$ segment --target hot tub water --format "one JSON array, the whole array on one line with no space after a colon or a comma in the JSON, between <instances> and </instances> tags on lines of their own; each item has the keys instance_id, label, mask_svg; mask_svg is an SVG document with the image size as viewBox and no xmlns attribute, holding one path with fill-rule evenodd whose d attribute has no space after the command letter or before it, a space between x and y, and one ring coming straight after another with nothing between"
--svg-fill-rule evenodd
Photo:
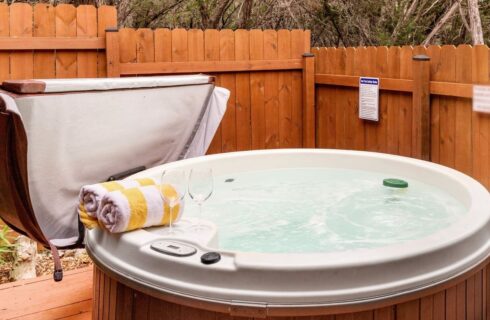
<instances>
[{"instance_id":1,"label":"hot tub water","mask_svg":"<svg viewBox=\"0 0 490 320\"><path fill-rule=\"evenodd\" d=\"M463 204L449 195L441 189L401 175L396 177L408 181L409 185L408 189L396 189L383 186L383 179L387 178L386 174L359 170L323 168L313 168L290 168L270 170L265 171L261 170L214 176L214 195L203 205L203 218L211 221L218 226L220 249L233 251L271 253L310 253L335 252L352 249L380 247L425 237L456 223L467 211ZM184 216L197 217L198 207L188 198Z\"/></svg>"}]
</instances>

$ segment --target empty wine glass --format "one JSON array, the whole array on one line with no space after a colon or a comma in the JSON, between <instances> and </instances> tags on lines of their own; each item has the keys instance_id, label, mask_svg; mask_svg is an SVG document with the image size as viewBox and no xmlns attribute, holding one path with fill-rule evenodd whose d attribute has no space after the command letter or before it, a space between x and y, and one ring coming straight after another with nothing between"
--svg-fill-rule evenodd
<instances>
[{"instance_id":1,"label":"empty wine glass","mask_svg":"<svg viewBox=\"0 0 490 320\"><path fill-rule=\"evenodd\" d=\"M169 213L168 217L169 225L168 234L174 234L173 223L178 213L173 211L177 205L182 205L182 201L186 193L186 182L185 171L178 169L170 169L164 171L161 176L160 193L164 202L168 204L169 208Z\"/></svg>"},{"instance_id":2,"label":"empty wine glass","mask_svg":"<svg viewBox=\"0 0 490 320\"><path fill-rule=\"evenodd\" d=\"M203 169L192 169L190 173L189 180L189 184L188 191L191 198L195 201L199 208L198 224L192 229L198 230L202 230L203 226L201 221L202 217L202 206L205 201L212 195L213 189L213 178L212 169L208 168Z\"/></svg>"}]
</instances>

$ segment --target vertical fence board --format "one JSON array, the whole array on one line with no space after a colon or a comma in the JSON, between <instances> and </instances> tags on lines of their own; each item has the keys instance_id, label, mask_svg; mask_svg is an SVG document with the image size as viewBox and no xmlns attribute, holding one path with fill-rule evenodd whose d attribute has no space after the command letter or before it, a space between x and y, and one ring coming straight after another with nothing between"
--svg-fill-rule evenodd
<instances>
[{"instance_id":1,"label":"vertical fence board","mask_svg":"<svg viewBox=\"0 0 490 320\"><path fill-rule=\"evenodd\" d=\"M122 63L131 62L137 62L137 43L136 30L128 28L123 28L119 30L119 37L120 43L124 43L124 45L120 47L120 60Z\"/></svg>"},{"instance_id":2,"label":"vertical fence board","mask_svg":"<svg viewBox=\"0 0 490 320\"><path fill-rule=\"evenodd\" d=\"M188 61L188 51L187 47L188 43L187 36L187 31L184 29L173 29L172 32L172 62L183 62Z\"/></svg>"},{"instance_id":3,"label":"vertical fence board","mask_svg":"<svg viewBox=\"0 0 490 320\"><path fill-rule=\"evenodd\" d=\"M79 5L76 10L76 31L77 37L84 38L93 37L97 37L97 11L95 7L90 5ZM89 51L87 52L77 52L77 78L96 78L98 73L97 68L97 51Z\"/></svg>"},{"instance_id":4,"label":"vertical fence board","mask_svg":"<svg viewBox=\"0 0 490 320\"><path fill-rule=\"evenodd\" d=\"M316 131L317 137L316 139L317 147L322 148L331 148L335 143L335 137L332 133L332 125L328 118L330 114L329 110L331 105L330 101L328 101L330 88L326 86L321 86L316 88ZM327 62L329 61L327 57L327 48L320 48L312 50L315 55L315 62L316 64L315 69L317 73L327 73Z\"/></svg>"},{"instance_id":5,"label":"vertical fence board","mask_svg":"<svg viewBox=\"0 0 490 320\"><path fill-rule=\"evenodd\" d=\"M440 161L440 98L437 96L431 96L431 161L436 162ZM441 48L438 46L430 46L427 51L428 56L430 57L431 75L430 74L431 79L436 80L439 76L441 64L440 61Z\"/></svg>"},{"instance_id":6,"label":"vertical fence board","mask_svg":"<svg viewBox=\"0 0 490 320\"><path fill-rule=\"evenodd\" d=\"M238 151L249 150L252 148L251 137L251 112L250 89L250 73L240 73L236 75L236 97L235 95L236 103L236 129L237 135L236 146ZM250 38L248 30L235 30L235 59L245 61L250 59Z\"/></svg>"},{"instance_id":7,"label":"vertical fence board","mask_svg":"<svg viewBox=\"0 0 490 320\"><path fill-rule=\"evenodd\" d=\"M167 28L157 29L154 31L155 51L155 62L172 62L172 48L171 44L172 42L172 34L170 29ZM203 52L203 49L200 50Z\"/></svg>"},{"instance_id":8,"label":"vertical fence board","mask_svg":"<svg viewBox=\"0 0 490 320\"><path fill-rule=\"evenodd\" d=\"M279 146L279 118L278 81L279 81L277 72L266 72L264 85L265 107L265 146L267 149L276 148ZM269 60L275 60L278 58L277 41L277 32L273 30L264 30L264 59Z\"/></svg>"},{"instance_id":9,"label":"vertical fence board","mask_svg":"<svg viewBox=\"0 0 490 320\"><path fill-rule=\"evenodd\" d=\"M110 27L117 27L117 15L116 8L112 6L108 6L102 5L97 10L97 37L105 37L105 30ZM97 61L98 77L107 77L106 60L106 56L105 51L97 52L98 63Z\"/></svg>"},{"instance_id":10,"label":"vertical fence board","mask_svg":"<svg viewBox=\"0 0 490 320\"><path fill-rule=\"evenodd\" d=\"M399 144L399 151L401 155L407 156L411 156L412 152L411 144L412 130L412 116L411 95L405 94L399 94L399 101L400 106L399 115L399 123L400 127ZM401 48L400 55L400 78L405 79L412 79L412 63L413 49L409 46L405 46Z\"/></svg>"},{"instance_id":11,"label":"vertical fence board","mask_svg":"<svg viewBox=\"0 0 490 320\"><path fill-rule=\"evenodd\" d=\"M56 17L56 37L71 37L76 36L77 29L76 18L76 9L73 5L61 4L55 7ZM56 78L77 78L77 56L76 52L68 51L61 51L56 53Z\"/></svg>"},{"instance_id":12,"label":"vertical fence board","mask_svg":"<svg viewBox=\"0 0 490 320\"><path fill-rule=\"evenodd\" d=\"M381 94L379 104L379 119L378 126L376 132L376 144L374 147L376 152L387 152L388 117L389 99L391 95ZM380 47L377 51L377 57L376 61L377 75L379 77L390 77L390 68L391 66L388 59L389 55L389 51L388 47Z\"/></svg>"},{"instance_id":13,"label":"vertical fence board","mask_svg":"<svg viewBox=\"0 0 490 320\"><path fill-rule=\"evenodd\" d=\"M356 119L354 123L354 127L352 128L355 139L354 146L353 146L355 150L365 150L365 121L359 119L359 94L357 89L355 94L356 116L355 114ZM365 65L367 62L367 49L364 47L358 47L354 52L354 75L359 76L364 76L368 74L366 74Z\"/></svg>"},{"instance_id":14,"label":"vertical fence board","mask_svg":"<svg viewBox=\"0 0 490 320\"><path fill-rule=\"evenodd\" d=\"M345 98L345 137L346 143L344 148L351 149L359 149L361 140L358 136L358 127L362 125L362 121L358 118L358 97L357 90L349 88L345 88L342 92ZM356 48L350 47L345 50L346 54L345 61L345 74L350 76L357 75L356 62L357 52Z\"/></svg>"},{"instance_id":15,"label":"vertical fence board","mask_svg":"<svg viewBox=\"0 0 490 320\"><path fill-rule=\"evenodd\" d=\"M155 62L155 50L154 45L153 30L145 28L141 28L136 31L136 56L137 62Z\"/></svg>"},{"instance_id":16,"label":"vertical fence board","mask_svg":"<svg viewBox=\"0 0 490 320\"><path fill-rule=\"evenodd\" d=\"M456 169L470 175L472 174L472 122L472 107L471 100L464 98L456 98L455 103L456 107L455 114L455 166ZM473 48L468 45L461 45L456 50L456 60L455 80L460 83L472 83L472 54Z\"/></svg>"},{"instance_id":17,"label":"vertical fence board","mask_svg":"<svg viewBox=\"0 0 490 320\"><path fill-rule=\"evenodd\" d=\"M342 119L342 114L341 105L339 105L339 115L337 115L337 97L335 87L327 87L325 93L329 98L325 101L326 105L324 109L324 116L327 122L327 148L336 148L341 146L342 144L338 142L343 132L341 124L339 123L339 119ZM324 57L327 61L324 66L325 73L333 73L335 64L335 57L337 48L327 48L324 52L323 50Z\"/></svg>"},{"instance_id":18,"label":"vertical fence board","mask_svg":"<svg viewBox=\"0 0 490 320\"><path fill-rule=\"evenodd\" d=\"M386 147L385 152L393 154L398 154L399 150L398 140L399 142L399 100L399 94L391 92L385 92L386 100L386 114L385 118L386 124ZM389 47L387 54L387 76L393 78L400 78L400 47Z\"/></svg>"},{"instance_id":19,"label":"vertical fence board","mask_svg":"<svg viewBox=\"0 0 490 320\"><path fill-rule=\"evenodd\" d=\"M53 6L46 4L35 4L33 11L33 18L34 22L33 27L33 33L34 37L55 37L55 9ZM33 77L37 79L50 78L55 78L55 52L35 52L33 56Z\"/></svg>"},{"instance_id":20,"label":"vertical fence board","mask_svg":"<svg viewBox=\"0 0 490 320\"><path fill-rule=\"evenodd\" d=\"M380 126L380 122L369 121L365 121L365 146L366 150L371 151L377 151L378 149L377 132ZM367 47L367 61L363 65L364 71L362 75L367 76L378 77L379 75L378 65L377 61L379 48L371 47ZM379 108L381 113L381 100L380 98ZM385 57L381 58L386 61Z\"/></svg>"},{"instance_id":21,"label":"vertical fence board","mask_svg":"<svg viewBox=\"0 0 490 320\"><path fill-rule=\"evenodd\" d=\"M455 161L455 125L456 107L454 98L448 97L441 97L440 102L440 152L440 163L447 166L454 167ZM449 82L454 82L456 77L456 48L453 46L443 46L441 50L441 68L440 70L441 80Z\"/></svg>"},{"instance_id":22,"label":"vertical fence board","mask_svg":"<svg viewBox=\"0 0 490 320\"><path fill-rule=\"evenodd\" d=\"M345 137L346 131L346 122L347 114L343 99L344 95L347 93L345 89L341 88L333 88L335 112L335 129L336 133L335 136L340 137ZM344 48L339 48L333 52L332 57L332 61L331 70L336 74L345 74L345 55L346 53ZM346 149L346 139L336 139L335 147L339 149Z\"/></svg>"},{"instance_id":23,"label":"vertical fence board","mask_svg":"<svg viewBox=\"0 0 490 320\"><path fill-rule=\"evenodd\" d=\"M191 29L193 30L188 30L187 34L188 60L191 61L204 61L204 34L202 30L196 29Z\"/></svg>"},{"instance_id":24,"label":"vertical fence board","mask_svg":"<svg viewBox=\"0 0 490 320\"><path fill-rule=\"evenodd\" d=\"M204 53L205 61L218 61L220 58L220 42L219 31L210 29L204 31ZM210 154L218 153L222 152L222 130L221 125L218 129L208 150L209 155ZM220 85L220 78L221 77L217 76L216 81L216 85Z\"/></svg>"},{"instance_id":25,"label":"vertical fence board","mask_svg":"<svg viewBox=\"0 0 490 320\"><path fill-rule=\"evenodd\" d=\"M32 7L26 3L15 3L10 6L10 36L21 37L32 37ZM33 53L28 51L26 52L12 52L10 55L10 79L29 79L33 77Z\"/></svg>"},{"instance_id":26,"label":"vertical fence board","mask_svg":"<svg viewBox=\"0 0 490 320\"><path fill-rule=\"evenodd\" d=\"M0 37L7 37L10 35L10 31L9 6L3 3L0 3ZM4 80L10 79L10 55L8 52L0 51L0 83Z\"/></svg>"},{"instance_id":27,"label":"vertical fence board","mask_svg":"<svg viewBox=\"0 0 490 320\"><path fill-rule=\"evenodd\" d=\"M303 136L302 132L303 114L303 108L302 77L302 73L298 71L292 72L292 147L296 147L299 148L303 146ZM305 51L309 51L310 49L308 45L304 40L307 36L303 30L291 30L291 57L297 59L301 58Z\"/></svg>"},{"instance_id":28,"label":"vertical fence board","mask_svg":"<svg viewBox=\"0 0 490 320\"><path fill-rule=\"evenodd\" d=\"M265 122L265 103L264 88L265 76L263 72L257 72L255 73L251 73L250 77L251 89L251 108L252 130L252 149L265 149L265 144L266 127ZM250 60L264 60L263 32L260 30L250 30Z\"/></svg>"},{"instance_id":29,"label":"vertical fence board","mask_svg":"<svg viewBox=\"0 0 490 320\"><path fill-rule=\"evenodd\" d=\"M227 152L236 151L236 112L235 108L236 82L235 75L232 73L225 73L220 76L220 84L224 87L230 90L230 97L228 101L226 112L222 121L221 129L222 139L222 152ZM235 60L235 34L232 30L226 29L220 31L220 61L226 61Z\"/></svg>"},{"instance_id":30,"label":"vertical fence board","mask_svg":"<svg viewBox=\"0 0 490 320\"><path fill-rule=\"evenodd\" d=\"M292 102L290 97L292 90L292 72L288 71L284 72L280 72L278 76L279 86L278 98L279 110L278 117L279 115L279 145L283 148L288 148L292 146L291 142L292 128ZM279 30L277 34L278 59L291 59L291 32L288 30Z\"/></svg>"}]
</instances>

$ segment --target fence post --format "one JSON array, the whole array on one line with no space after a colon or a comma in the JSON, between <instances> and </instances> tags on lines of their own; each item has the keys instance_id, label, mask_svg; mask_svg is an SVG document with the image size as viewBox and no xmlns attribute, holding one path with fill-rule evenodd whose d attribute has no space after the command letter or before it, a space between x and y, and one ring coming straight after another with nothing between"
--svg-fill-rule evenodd
<instances>
[{"instance_id":1,"label":"fence post","mask_svg":"<svg viewBox=\"0 0 490 320\"><path fill-rule=\"evenodd\" d=\"M106 59L107 73L107 77L120 77L120 65L119 42L119 36L117 27L106 28Z\"/></svg>"},{"instance_id":2,"label":"fence post","mask_svg":"<svg viewBox=\"0 0 490 320\"><path fill-rule=\"evenodd\" d=\"M316 144L316 138L315 99L315 76L314 72L315 62L314 63L315 56L311 53L304 53L303 56L303 127L303 148L315 148Z\"/></svg>"},{"instance_id":3,"label":"fence post","mask_svg":"<svg viewBox=\"0 0 490 320\"><path fill-rule=\"evenodd\" d=\"M419 159L430 161L431 159L431 119L430 96L430 58L425 55L415 55L413 58L413 84L412 107L412 156Z\"/></svg>"}]
</instances>

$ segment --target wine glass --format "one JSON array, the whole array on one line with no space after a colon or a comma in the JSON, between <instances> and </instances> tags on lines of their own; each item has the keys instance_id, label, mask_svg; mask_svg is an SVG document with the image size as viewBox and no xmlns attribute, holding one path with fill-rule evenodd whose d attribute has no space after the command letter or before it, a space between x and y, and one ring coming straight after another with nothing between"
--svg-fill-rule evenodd
<instances>
[{"instance_id":1,"label":"wine glass","mask_svg":"<svg viewBox=\"0 0 490 320\"><path fill-rule=\"evenodd\" d=\"M191 169L189 180L189 184L188 191L191 198L195 201L199 208L198 224L192 229L198 230L202 230L203 226L201 222L202 214L202 206L205 201L212 195L213 191L213 178L212 169L208 168L202 169Z\"/></svg>"},{"instance_id":2,"label":"wine glass","mask_svg":"<svg viewBox=\"0 0 490 320\"><path fill-rule=\"evenodd\" d=\"M167 203L169 207L169 225L168 234L174 234L175 232L173 228L173 221L176 217L177 213L174 212L174 208L178 205L182 205L182 201L186 193L186 182L185 171L178 169L171 169L163 171L161 178L160 190L160 194L164 202L164 204Z\"/></svg>"}]
</instances>

